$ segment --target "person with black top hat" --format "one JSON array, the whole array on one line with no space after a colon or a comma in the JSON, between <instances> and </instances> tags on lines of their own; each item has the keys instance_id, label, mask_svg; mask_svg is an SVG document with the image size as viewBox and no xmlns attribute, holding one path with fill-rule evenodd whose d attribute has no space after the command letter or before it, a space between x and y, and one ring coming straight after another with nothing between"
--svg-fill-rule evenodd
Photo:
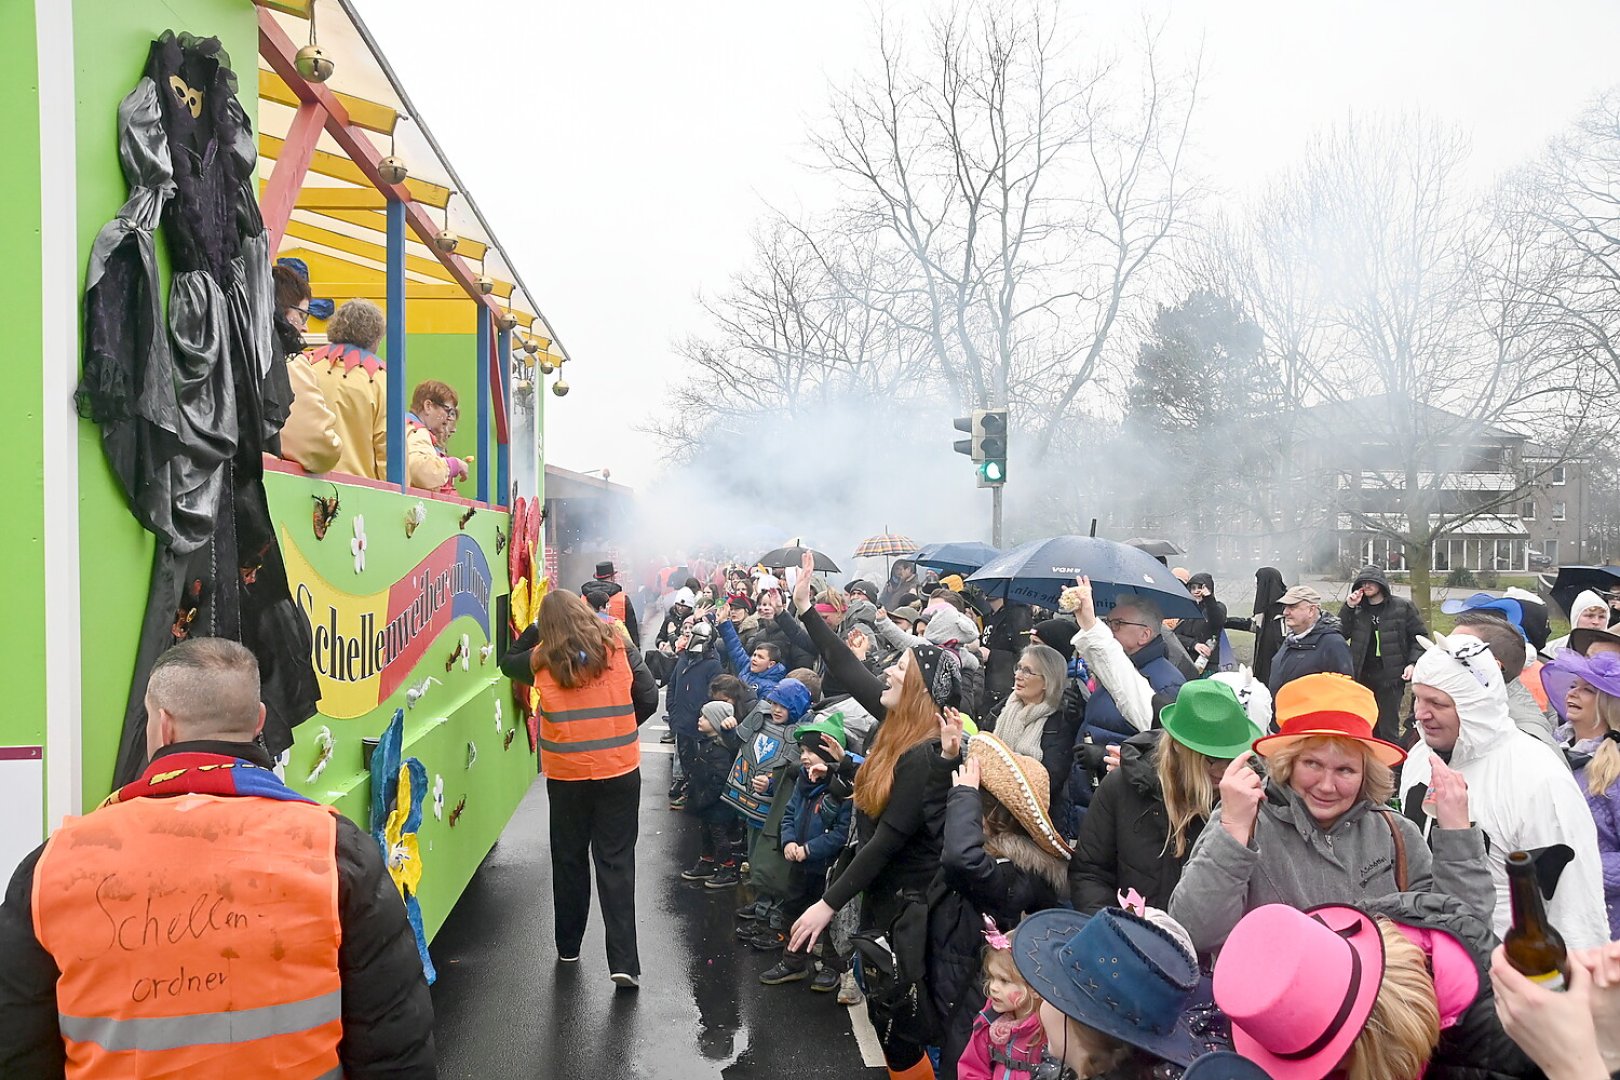
<instances>
[{"instance_id":1,"label":"person with black top hat","mask_svg":"<svg viewBox=\"0 0 1620 1080\"><path fill-rule=\"evenodd\" d=\"M593 592L605 593L608 598L606 610L629 630L633 644L639 649L641 643L639 621L628 595L617 582L617 574L614 564L610 561L597 562L593 579L583 584L580 589L581 595L587 597Z\"/></svg>"}]
</instances>

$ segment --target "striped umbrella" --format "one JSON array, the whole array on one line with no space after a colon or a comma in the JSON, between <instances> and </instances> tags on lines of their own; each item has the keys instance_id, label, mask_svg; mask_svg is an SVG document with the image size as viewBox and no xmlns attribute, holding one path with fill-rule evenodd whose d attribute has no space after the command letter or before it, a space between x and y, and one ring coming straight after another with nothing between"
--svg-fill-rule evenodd
<instances>
[{"instance_id":1,"label":"striped umbrella","mask_svg":"<svg viewBox=\"0 0 1620 1080\"><path fill-rule=\"evenodd\" d=\"M853 553L856 558L879 556L889 558L909 555L918 550L918 544L911 538L901 534L886 533L864 539Z\"/></svg>"}]
</instances>

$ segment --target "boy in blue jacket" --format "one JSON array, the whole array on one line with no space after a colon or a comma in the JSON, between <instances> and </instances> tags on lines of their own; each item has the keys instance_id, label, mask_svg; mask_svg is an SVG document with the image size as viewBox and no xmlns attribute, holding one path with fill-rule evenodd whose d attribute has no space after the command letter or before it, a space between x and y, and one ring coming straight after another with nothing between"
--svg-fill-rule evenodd
<instances>
[{"instance_id":1,"label":"boy in blue jacket","mask_svg":"<svg viewBox=\"0 0 1620 1080\"><path fill-rule=\"evenodd\" d=\"M728 658L737 676L762 699L787 675L787 669L781 662L781 649L773 642L763 641L758 643L751 653L745 649L737 632L731 609L728 604L717 611L717 626Z\"/></svg>"},{"instance_id":2,"label":"boy in blue jacket","mask_svg":"<svg viewBox=\"0 0 1620 1080\"><path fill-rule=\"evenodd\" d=\"M845 748L846 740L841 714L835 712L824 719L794 728L793 735L798 744L802 775L791 796L780 828L783 856L796 865L792 893L787 899L783 913L788 926L823 896L828 871L848 841L852 812L852 802L828 792L827 778L834 756L826 748L824 739L830 739ZM781 960L759 977L762 984L775 985L804 979L808 975L809 953L785 948ZM823 950L822 964L813 981L811 989L823 992L838 990L844 963L831 946Z\"/></svg>"}]
</instances>

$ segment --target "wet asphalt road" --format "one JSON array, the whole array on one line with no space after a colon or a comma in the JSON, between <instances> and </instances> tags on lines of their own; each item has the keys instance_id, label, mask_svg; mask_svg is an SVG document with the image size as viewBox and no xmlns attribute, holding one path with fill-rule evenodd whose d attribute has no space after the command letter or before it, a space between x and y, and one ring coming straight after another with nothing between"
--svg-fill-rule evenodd
<instances>
[{"instance_id":1,"label":"wet asphalt road","mask_svg":"<svg viewBox=\"0 0 1620 1080\"><path fill-rule=\"evenodd\" d=\"M756 981L776 956L755 951L735 941L733 911L750 897L745 889L715 891L679 879L678 872L697 858L696 821L666 808L671 756L657 740L663 729L657 718L643 729L643 796L637 856L637 912L643 973L640 991L618 993L608 979L600 918L595 902L579 965L557 965L552 937L545 784L537 781L431 945L439 977L433 989L440 1077L453 1080L589 1076L606 1080L685 1080L689 1078L832 1080L884 1076L883 1070L864 1067L850 1010L837 1005L834 994L811 992L808 980L769 988Z\"/></svg>"}]
</instances>

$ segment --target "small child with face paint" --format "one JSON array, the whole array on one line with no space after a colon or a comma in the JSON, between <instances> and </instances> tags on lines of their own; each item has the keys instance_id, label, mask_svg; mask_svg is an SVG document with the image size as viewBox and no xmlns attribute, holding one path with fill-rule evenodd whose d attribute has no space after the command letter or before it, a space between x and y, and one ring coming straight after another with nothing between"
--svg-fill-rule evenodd
<instances>
[{"instance_id":1,"label":"small child with face paint","mask_svg":"<svg viewBox=\"0 0 1620 1080\"><path fill-rule=\"evenodd\" d=\"M987 1003L975 1019L969 1042L959 1061L956 1073L958 1080L1025 1080L1045 1056L1047 1041L1040 1014L1041 999L1017 971L1011 951L1013 933L1001 934L987 915L982 971Z\"/></svg>"}]
</instances>

